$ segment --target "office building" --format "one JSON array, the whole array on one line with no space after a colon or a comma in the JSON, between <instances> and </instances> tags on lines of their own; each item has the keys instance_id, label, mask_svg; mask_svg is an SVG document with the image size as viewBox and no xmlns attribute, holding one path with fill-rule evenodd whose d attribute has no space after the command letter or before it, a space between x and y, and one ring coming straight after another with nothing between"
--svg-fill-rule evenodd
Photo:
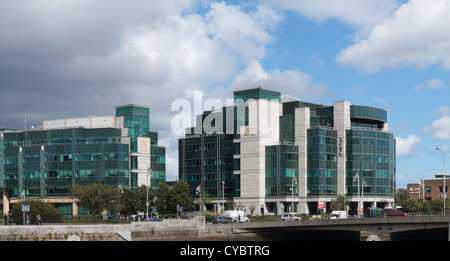
<instances>
[{"instance_id":1,"label":"office building","mask_svg":"<svg viewBox=\"0 0 450 261\"><path fill-rule=\"evenodd\" d=\"M427 200L432 200L445 197L448 200L448 188L450 184L450 177L447 173L444 177L444 174L436 174L435 178L429 179L421 179L419 183L415 183L407 184L407 190L410 196L410 198L415 199L421 198ZM443 192L445 187L445 193Z\"/></svg>"},{"instance_id":2,"label":"office building","mask_svg":"<svg viewBox=\"0 0 450 261\"><path fill-rule=\"evenodd\" d=\"M316 104L305 102L279 92L259 87L234 91L234 105L217 110L204 112L196 117L196 126L186 129L186 135L179 139L179 179L189 183L192 197L207 197L210 209L229 203L254 215L290 212L301 214L317 214L329 209L329 203L340 195L345 196L351 203L351 211L369 207L390 207L394 200L395 178L395 137L388 129L388 112L384 109L358 105L353 105L347 101L338 101L331 105Z\"/></svg>"},{"instance_id":3,"label":"office building","mask_svg":"<svg viewBox=\"0 0 450 261\"><path fill-rule=\"evenodd\" d=\"M158 133L150 131L149 107L131 104L116 107L116 115L103 117L88 117L52 120L44 121L41 127L24 130L0 130L0 185L3 189L3 212L8 212L11 204L18 203L22 198L42 199L55 205L65 215L87 214L83 208L77 206L73 199L69 197L69 190L72 185L79 184L101 183L113 186L135 189L139 186L148 184L156 188L160 182L165 182L165 148L158 146Z\"/></svg>"}]
</instances>

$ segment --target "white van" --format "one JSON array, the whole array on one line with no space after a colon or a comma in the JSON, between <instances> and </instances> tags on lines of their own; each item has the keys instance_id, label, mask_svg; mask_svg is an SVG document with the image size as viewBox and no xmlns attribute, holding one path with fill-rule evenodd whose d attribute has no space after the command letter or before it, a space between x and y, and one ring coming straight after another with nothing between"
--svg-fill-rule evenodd
<instances>
[{"instance_id":1,"label":"white van","mask_svg":"<svg viewBox=\"0 0 450 261\"><path fill-rule=\"evenodd\" d=\"M247 215L244 211L240 211L228 210L224 212L224 216L228 218L231 218L233 223L235 223L242 222L240 223L246 222L250 222L250 220Z\"/></svg>"},{"instance_id":2,"label":"white van","mask_svg":"<svg viewBox=\"0 0 450 261\"><path fill-rule=\"evenodd\" d=\"M332 219L347 219L348 217L348 212L346 211L332 211L329 218Z\"/></svg>"}]
</instances>

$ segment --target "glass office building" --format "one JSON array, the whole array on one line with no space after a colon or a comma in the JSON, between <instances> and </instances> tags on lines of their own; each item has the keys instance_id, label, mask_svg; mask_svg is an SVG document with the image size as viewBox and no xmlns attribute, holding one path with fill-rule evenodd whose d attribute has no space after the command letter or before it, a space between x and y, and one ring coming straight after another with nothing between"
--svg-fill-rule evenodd
<instances>
[{"instance_id":1,"label":"glass office building","mask_svg":"<svg viewBox=\"0 0 450 261\"><path fill-rule=\"evenodd\" d=\"M339 101L331 105L315 104L302 101L279 92L259 87L239 90L234 93L234 106L224 107L220 110L208 111L197 117L197 126L188 129L185 137L179 139L179 179L188 182L191 188L191 195L198 198L200 194L209 197L209 209L215 204L219 207L225 201L252 214L279 213L288 211L303 214L316 214L327 210L331 201L343 194L351 203L351 212L361 208L391 206L394 200L395 178L395 137L388 129L387 110L368 106L352 105L347 101ZM215 132L207 132L211 127L215 127Z\"/></svg>"},{"instance_id":2,"label":"glass office building","mask_svg":"<svg viewBox=\"0 0 450 261\"><path fill-rule=\"evenodd\" d=\"M83 185L93 183L100 183L116 187L123 187L135 189L139 186L147 183L147 175L151 172L151 185L156 187L159 182L165 182L165 148L158 146L158 133L149 131L149 107L137 105L117 106L115 116L103 117L90 117L44 121L42 127L19 131L11 130L1 130L0 149L0 185L3 189L3 210L8 211L9 205L17 202L22 198L44 199L58 207L63 214L76 215L83 212L68 195L70 187L76 184Z\"/></svg>"}]
</instances>

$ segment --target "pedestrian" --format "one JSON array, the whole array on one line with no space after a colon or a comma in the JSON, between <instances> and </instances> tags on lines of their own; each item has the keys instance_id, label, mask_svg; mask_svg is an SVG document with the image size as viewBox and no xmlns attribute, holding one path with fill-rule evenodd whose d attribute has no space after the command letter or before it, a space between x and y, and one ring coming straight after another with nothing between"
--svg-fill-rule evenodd
<instances>
[{"instance_id":1,"label":"pedestrian","mask_svg":"<svg viewBox=\"0 0 450 261\"><path fill-rule=\"evenodd\" d=\"M12 215L10 212L8 215L8 224L11 225L12 219Z\"/></svg>"},{"instance_id":2,"label":"pedestrian","mask_svg":"<svg viewBox=\"0 0 450 261\"><path fill-rule=\"evenodd\" d=\"M36 225L40 225L41 221L41 219L39 213L36 217Z\"/></svg>"},{"instance_id":3,"label":"pedestrian","mask_svg":"<svg viewBox=\"0 0 450 261\"><path fill-rule=\"evenodd\" d=\"M26 225L30 225L30 218L28 214L26 216Z\"/></svg>"}]
</instances>

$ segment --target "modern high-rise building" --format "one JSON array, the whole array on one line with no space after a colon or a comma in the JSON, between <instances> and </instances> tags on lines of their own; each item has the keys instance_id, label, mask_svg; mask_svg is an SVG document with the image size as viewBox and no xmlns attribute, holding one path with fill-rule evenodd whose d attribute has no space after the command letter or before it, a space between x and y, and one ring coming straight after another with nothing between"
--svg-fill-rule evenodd
<instances>
[{"instance_id":1,"label":"modern high-rise building","mask_svg":"<svg viewBox=\"0 0 450 261\"><path fill-rule=\"evenodd\" d=\"M14 204L25 198L42 199L55 205L63 214L70 215L84 214L85 210L77 206L73 199L68 196L69 188L76 184L102 183L116 187L122 187L135 189L139 186L149 184L154 188L166 180L165 163L165 148L158 146L158 133L150 131L149 107L131 104L116 107L116 116L72 118L44 121L41 127L24 130L0 130L0 185L3 189L3 209L5 213L10 210L10 204Z\"/></svg>"},{"instance_id":2,"label":"modern high-rise building","mask_svg":"<svg viewBox=\"0 0 450 261\"><path fill-rule=\"evenodd\" d=\"M395 142L394 135L388 131L388 112L384 109L366 106L354 105L347 101L339 101L331 105L316 104L305 102L279 92L259 87L234 91L234 105L211 111L207 111L196 117L196 127L186 129L186 136L179 139L179 179L189 183L192 197L208 197L208 202L220 207L223 203L233 203L236 208L244 209L251 214L262 214L288 212L303 214L316 214L328 209L331 201L342 195L351 202L351 212L370 207L390 207L393 203L396 183L395 160Z\"/></svg>"}]
</instances>

